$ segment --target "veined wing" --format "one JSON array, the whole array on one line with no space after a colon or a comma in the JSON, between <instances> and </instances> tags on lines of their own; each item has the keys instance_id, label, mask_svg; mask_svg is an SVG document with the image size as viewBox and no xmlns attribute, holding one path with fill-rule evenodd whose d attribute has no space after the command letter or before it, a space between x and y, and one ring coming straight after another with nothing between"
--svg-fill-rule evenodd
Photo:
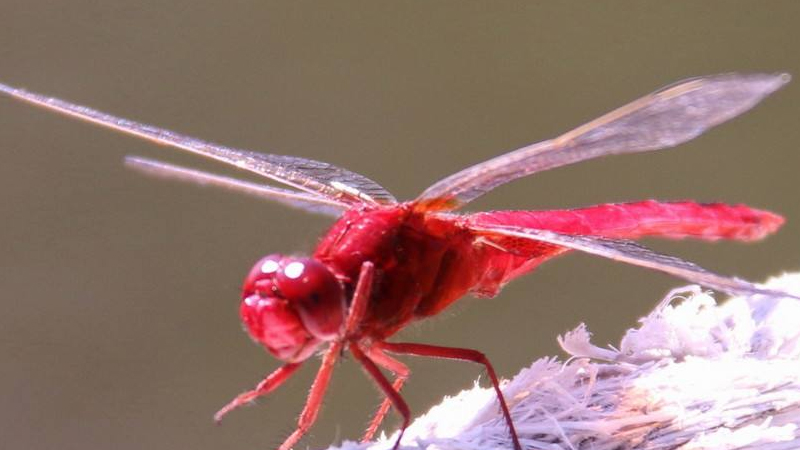
<instances>
[{"instance_id":1,"label":"veined wing","mask_svg":"<svg viewBox=\"0 0 800 450\"><path fill-rule=\"evenodd\" d=\"M189 182L204 186L215 186L263 199L274 201L290 207L296 208L311 212L337 217L348 208L348 204L325 197L246 181L161 162L149 159L129 156L125 158L126 165L140 172L157 177Z\"/></svg>"},{"instance_id":2,"label":"veined wing","mask_svg":"<svg viewBox=\"0 0 800 450\"><path fill-rule=\"evenodd\" d=\"M659 253L632 241L611 239L594 236L562 234L547 230L498 225L494 226L470 225L469 229L490 240L494 237L509 237L542 242L622 262L663 272L715 290L732 294L744 295L761 294L775 296L795 296L787 293L763 288L755 284L740 279L722 276L707 270L691 262L672 256Z\"/></svg>"},{"instance_id":3,"label":"veined wing","mask_svg":"<svg viewBox=\"0 0 800 450\"><path fill-rule=\"evenodd\" d=\"M309 193L352 205L361 203L378 204L396 203L396 199L377 183L363 176L327 163L298 157L268 154L231 148L207 142L163 129L110 115L87 107L0 84L0 92L29 103L79 119L149 140L156 143L170 146L217 160L260 175Z\"/></svg>"},{"instance_id":4,"label":"veined wing","mask_svg":"<svg viewBox=\"0 0 800 450\"><path fill-rule=\"evenodd\" d=\"M662 89L606 114L555 139L533 144L467 168L436 183L423 192L417 201L422 209L447 210L455 209L499 186L520 177L577 162L606 155L643 152L672 147L694 138L711 128L749 110L764 98L790 81L789 74L721 74L686 80Z\"/></svg>"}]
</instances>

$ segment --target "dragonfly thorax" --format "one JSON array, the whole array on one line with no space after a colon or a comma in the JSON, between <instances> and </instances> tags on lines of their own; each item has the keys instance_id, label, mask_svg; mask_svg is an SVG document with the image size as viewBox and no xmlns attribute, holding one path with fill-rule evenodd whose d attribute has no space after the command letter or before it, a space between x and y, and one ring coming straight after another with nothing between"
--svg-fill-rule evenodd
<instances>
[{"instance_id":1,"label":"dragonfly thorax","mask_svg":"<svg viewBox=\"0 0 800 450\"><path fill-rule=\"evenodd\" d=\"M346 306L343 290L339 282L326 266L313 258L288 257L274 254L263 258L254 265L244 282L240 315L246 329L252 338L279 359L292 362L302 361L311 355L321 343L337 337L344 322Z\"/></svg>"}]
</instances>

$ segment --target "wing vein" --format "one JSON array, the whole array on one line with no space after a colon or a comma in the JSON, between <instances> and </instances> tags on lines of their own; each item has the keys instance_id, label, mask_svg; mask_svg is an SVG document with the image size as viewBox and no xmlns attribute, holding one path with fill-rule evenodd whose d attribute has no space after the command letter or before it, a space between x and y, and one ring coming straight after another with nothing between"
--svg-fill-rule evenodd
<instances>
[{"instance_id":1,"label":"wing vein","mask_svg":"<svg viewBox=\"0 0 800 450\"><path fill-rule=\"evenodd\" d=\"M269 154L237 149L215 144L149 125L118 117L87 107L0 84L0 92L28 103L91 123L145 139L158 144L170 146L213 159L259 175L317 196L324 197L352 205L361 203L378 204L396 204L396 200L390 193L373 181L363 176L324 162L291 156Z\"/></svg>"},{"instance_id":2,"label":"wing vein","mask_svg":"<svg viewBox=\"0 0 800 450\"><path fill-rule=\"evenodd\" d=\"M716 290L732 294L746 295L759 294L775 296L788 296L786 293L767 289L741 279L716 274L692 262L670 255L659 253L632 241L613 239L595 236L563 234L547 230L500 225L487 226L475 225L468 225L469 229L488 239L501 236L531 240L550 244L637 266L659 271Z\"/></svg>"},{"instance_id":3,"label":"wing vein","mask_svg":"<svg viewBox=\"0 0 800 450\"><path fill-rule=\"evenodd\" d=\"M606 155L644 152L670 148L697 137L709 129L745 112L788 82L790 78L787 74L722 74L687 80L662 89L632 102L553 139L529 145L462 170L436 183L423 192L417 200L421 208L436 210L455 209L505 183L527 175Z\"/></svg>"}]
</instances>

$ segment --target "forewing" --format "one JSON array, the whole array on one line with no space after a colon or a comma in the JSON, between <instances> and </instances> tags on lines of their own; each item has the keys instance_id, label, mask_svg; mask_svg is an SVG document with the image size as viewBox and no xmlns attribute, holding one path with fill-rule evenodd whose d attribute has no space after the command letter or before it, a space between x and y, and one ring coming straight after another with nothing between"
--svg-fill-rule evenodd
<instances>
[{"instance_id":1,"label":"forewing","mask_svg":"<svg viewBox=\"0 0 800 450\"><path fill-rule=\"evenodd\" d=\"M790 80L789 74L721 74L686 80L648 95L573 130L555 139L533 144L475 165L442 180L425 190L417 200L422 208L443 210L454 209L482 195L500 185L526 175L606 155L643 152L673 147L698 136L707 130L748 110Z\"/></svg>"},{"instance_id":2,"label":"forewing","mask_svg":"<svg viewBox=\"0 0 800 450\"><path fill-rule=\"evenodd\" d=\"M287 206L310 212L336 217L349 207L348 205L326 197L255 183L196 170L144 158L134 157L126 157L125 162L127 166L145 174L162 178L188 182L203 186L215 186L263 199L277 202Z\"/></svg>"},{"instance_id":3,"label":"forewing","mask_svg":"<svg viewBox=\"0 0 800 450\"><path fill-rule=\"evenodd\" d=\"M220 161L271 179L309 193L351 204L366 203L376 204L395 203L395 198L377 183L363 176L323 162L298 157L268 154L231 148L207 142L163 129L110 115L87 107L0 84L0 92L32 104L89 122L149 140L157 143L174 147Z\"/></svg>"},{"instance_id":4,"label":"forewing","mask_svg":"<svg viewBox=\"0 0 800 450\"><path fill-rule=\"evenodd\" d=\"M663 272L718 291L739 295L762 294L776 296L793 296L782 292L766 289L744 280L720 275L707 270L691 262L672 256L659 253L632 241L610 239L593 236L563 234L545 230L507 226L470 226L471 230L491 240L492 236L514 237L546 243L614 260Z\"/></svg>"}]
</instances>

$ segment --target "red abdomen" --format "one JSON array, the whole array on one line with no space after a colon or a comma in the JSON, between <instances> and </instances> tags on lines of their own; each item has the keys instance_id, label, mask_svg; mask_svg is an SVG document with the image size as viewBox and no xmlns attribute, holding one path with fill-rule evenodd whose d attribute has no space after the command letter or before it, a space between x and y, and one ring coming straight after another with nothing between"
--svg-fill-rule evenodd
<instances>
[{"instance_id":1,"label":"red abdomen","mask_svg":"<svg viewBox=\"0 0 800 450\"><path fill-rule=\"evenodd\" d=\"M776 214L742 205L731 205L719 203L675 202L662 202L648 200L639 202L597 205L579 209L538 211L502 211L479 213L464 218L468 224L484 226L505 225L555 231L561 233L599 236L618 239L634 239L650 236L674 239L691 238L713 241L727 239L747 242L761 239L777 230L785 220ZM530 271L546 260L566 252L563 248L528 240L503 237L499 237L491 241L515 257L504 254L495 255L492 260L486 263L488 276L474 289L479 293L492 296L507 282Z\"/></svg>"},{"instance_id":2,"label":"red abdomen","mask_svg":"<svg viewBox=\"0 0 800 450\"><path fill-rule=\"evenodd\" d=\"M563 233L602 236L612 238L634 239L646 236L654 236L674 239L691 238L713 241L724 239L743 241L753 241L761 239L777 230L785 222L782 217L771 212L751 208L745 205L730 205L721 203L673 202L661 202L650 200L639 202L597 205L579 209L538 211L500 211L474 214L470 218L470 222L484 225L501 224L550 230Z\"/></svg>"}]
</instances>

